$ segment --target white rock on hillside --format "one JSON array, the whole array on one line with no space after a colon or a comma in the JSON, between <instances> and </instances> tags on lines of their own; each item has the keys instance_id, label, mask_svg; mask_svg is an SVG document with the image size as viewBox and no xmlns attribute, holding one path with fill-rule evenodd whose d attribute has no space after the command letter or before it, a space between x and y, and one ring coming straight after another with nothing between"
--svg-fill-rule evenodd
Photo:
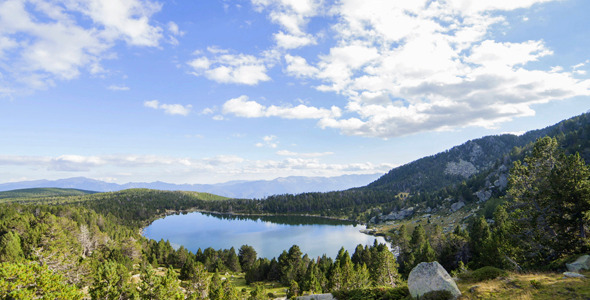
<instances>
[{"instance_id":1,"label":"white rock on hillside","mask_svg":"<svg viewBox=\"0 0 590 300\"><path fill-rule=\"evenodd\" d=\"M458 201L460 202L453 203L450 208L452 212L456 212L457 211L466 205L465 204L463 201Z\"/></svg>"},{"instance_id":2,"label":"white rock on hillside","mask_svg":"<svg viewBox=\"0 0 590 300\"><path fill-rule=\"evenodd\" d=\"M574 262L566 265L567 270L571 272L578 272L581 270L590 270L590 255L585 255L581 256Z\"/></svg>"},{"instance_id":3,"label":"white rock on hillside","mask_svg":"<svg viewBox=\"0 0 590 300\"><path fill-rule=\"evenodd\" d=\"M410 272L408 280L408 287L411 295L415 298L420 297L426 293L433 291L447 290L453 295L455 299L461 295L461 293L456 284L444 268L436 261L429 263L423 262L419 264Z\"/></svg>"}]
</instances>

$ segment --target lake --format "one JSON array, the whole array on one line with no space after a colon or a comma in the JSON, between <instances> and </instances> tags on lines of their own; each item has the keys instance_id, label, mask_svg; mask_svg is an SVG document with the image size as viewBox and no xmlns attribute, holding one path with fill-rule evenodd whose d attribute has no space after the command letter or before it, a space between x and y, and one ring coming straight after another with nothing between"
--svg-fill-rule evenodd
<instances>
[{"instance_id":1,"label":"lake","mask_svg":"<svg viewBox=\"0 0 590 300\"><path fill-rule=\"evenodd\" d=\"M311 257L316 257L325 254L330 257L334 258L342 246L352 254L358 244L369 245L376 240L380 243L385 243L384 238L367 235L359 232L366 227L351 222L313 217L291 216L263 216L259 217L216 214L195 212L186 214L170 215L155 221L143 230L144 236L151 239L158 240L162 239L167 240L175 247L183 246L194 253L200 248L229 249L233 246L237 251L241 246L246 244L254 247L260 257L272 258L280 255L283 250L287 250L294 244L298 245L303 253L307 253Z\"/></svg>"}]
</instances>

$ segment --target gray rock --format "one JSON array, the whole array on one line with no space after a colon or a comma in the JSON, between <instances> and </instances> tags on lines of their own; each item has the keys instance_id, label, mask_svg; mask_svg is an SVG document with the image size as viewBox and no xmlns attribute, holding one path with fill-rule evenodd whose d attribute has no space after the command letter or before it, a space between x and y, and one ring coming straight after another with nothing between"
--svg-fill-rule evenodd
<instances>
[{"instance_id":1,"label":"gray rock","mask_svg":"<svg viewBox=\"0 0 590 300\"><path fill-rule=\"evenodd\" d=\"M392 212L389 214L381 217L381 220L385 221L394 220L401 220L413 215L414 211L414 207L409 207L411 208L406 208L401 210L397 212Z\"/></svg>"},{"instance_id":2,"label":"gray rock","mask_svg":"<svg viewBox=\"0 0 590 300\"><path fill-rule=\"evenodd\" d=\"M478 201L481 202L485 202L491 198L492 192L489 190L484 190L486 191L481 190L475 193L478 198Z\"/></svg>"},{"instance_id":3,"label":"gray rock","mask_svg":"<svg viewBox=\"0 0 590 300\"><path fill-rule=\"evenodd\" d=\"M564 272L563 275L567 278L586 278L585 276L576 272Z\"/></svg>"},{"instance_id":4,"label":"gray rock","mask_svg":"<svg viewBox=\"0 0 590 300\"><path fill-rule=\"evenodd\" d=\"M465 206L465 203L462 201L454 203L453 203L450 208L452 212L456 212L457 211L461 208Z\"/></svg>"},{"instance_id":5,"label":"gray rock","mask_svg":"<svg viewBox=\"0 0 590 300\"><path fill-rule=\"evenodd\" d=\"M436 261L429 263L423 262L417 265L410 273L408 279L408 287L411 295L415 298L420 297L426 293L433 291L447 290L453 295L455 299L461 295L461 293L456 284L444 268Z\"/></svg>"},{"instance_id":6,"label":"gray rock","mask_svg":"<svg viewBox=\"0 0 590 300\"><path fill-rule=\"evenodd\" d=\"M567 270L571 272L578 272L581 270L590 270L590 255L583 255L578 258L575 262L567 264L566 262L566 266Z\"/></svg>"},{"instance_id":7,"label":"gray rock","mask_svg":"<svg viewBox=\"0 0 590 300\"><path fill-rule=\"evenodd\" d=\"M467 178L476 173L477 172L477 168L471 163L461 159L457 162L448 162L444 171L445 174L456 175L463 176L461 177Z\"/></svg>"},{"instance_id":8,"label":"gray rock","mask_svg":"<svg viewBox=\"0 0 590 300\"><path fill-rule=\"evenodd\" d=\"M335 299L332 294L328 293L329 294L318 294L306 296L302 296L295 298L298 300L331 300Z\"/></svg>"}]
</instances>

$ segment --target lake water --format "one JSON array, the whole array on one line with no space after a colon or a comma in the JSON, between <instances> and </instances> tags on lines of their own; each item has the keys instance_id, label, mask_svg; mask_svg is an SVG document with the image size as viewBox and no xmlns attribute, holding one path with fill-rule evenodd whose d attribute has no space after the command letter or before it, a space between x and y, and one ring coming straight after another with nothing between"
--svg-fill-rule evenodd
<instances>
[{"instance_id":1,"label":"lake water","mask_svg":"<svg viewBox=\"0 0 590 300\"><path fill-rule=\"evenodd\" d=\"M334 258L342 246L352 254L359 243L365 245L372 244L376 240L381 243L385 243L384 237L375 237L359 232L366 227L350 222L313 217L281 216L249 217L194 212L186 214L171 215L155 221L143 230L144 237L156 240L169 240L172 245L176 247L183 246L194 253L200 248L228 249L233 246L237 250L244 244L254 247L260 257L272 258L280 255L283 250L287 250L294 244L298 245L303 253L307 253L311 257L316 257L325 254L330 257Z\"/></svg>"}]
</instances>

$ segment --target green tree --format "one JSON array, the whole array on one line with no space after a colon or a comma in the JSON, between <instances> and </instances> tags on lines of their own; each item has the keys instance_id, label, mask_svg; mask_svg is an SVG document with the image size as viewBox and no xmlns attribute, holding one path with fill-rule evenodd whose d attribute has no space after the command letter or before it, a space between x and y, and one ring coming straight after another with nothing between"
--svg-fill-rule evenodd
<instances>
[{"instance_id":1,"label":"green tree","mask_svg":"<svg viewBox=\"0 0 590 300\"><path fill-rule=\"evenodd\" d=\"M244 245L240 247L238 255L239 260L241 267L244 272L248 272L256 260L257 258L257 254L255 250L252 246L246 245Z\"/></svg>"},{"instance_id":2,"label":"green tree","mask_svg":"<svg viewBox=\"0 0 590 300\"><path fill-rule=\"evenodd\" d=\"M77 289L75 285L68 284L63 276L54 273L45 266L41 266L36 263L9 263L5 262L0 264L0 299L83 299L83 293Z\"/></svg>"},{"instance_id":3,"label":"green tree","mask_svg":"<svg viewBox=\"0 0 590 300\"><path fill-rule=\"evenodd\" d=\"M183 279L185 280L184 285L188 295L194 299L206 299L208 294L209 286L209 276L204 266L201 262L194 263L189 259L183 268L184 272L183 273L181 269L181 275L184 273Z\"/></svg>"},{"instance_id":4,"label":"green tree","mask_svg":"<svg viewBox=\"0 0 590 300\"><path fill-rule=\"evenodd\" d=\"M376 286L388 286L395 287L400 281L400 277L398 271L398 265L396 261L395 257L392 252L385 248L377 252L374 258L376 268L370 271L373 276L373 281Z\"/></svg>"},{"instance_id":5,"label":"green tree","mask_svg":"<svg viewBox=\"0 0 590 300\"><path fill-rule=\"evenodd\" d=\"M98 265L98 269L94 275L94 282L88 291L93 299L128 299L133 297L134 291L129 282L129 272L123 265L113 261L107 261Z\"/></svg>"},{"instance_id":6,"label":"green tree","mask_svg":"<svg viewBox=\"0 0 590 300\"><path fill-rule=\"evenodd\" d=\"M236 254L234 247L231 247L228 254L226 264L230 271L235 272L241 272L241 265L239 259L239 258Z\"/></svg>"},{"instance_id":7,"label":"green tree","mask_svg":"<svg viewBox=\"0 0 590 300\"><path fill-rule=\"evenodd\" d=\"M287 298L291 299L296 297L298 296L300 292L300 288L297 282L298 281L292 280L289 287L287 294Z\"/></svg>"},{"instance_id":8,"label":"green tree","mask_svg":"<svg viewBox=\"0 0 590 300\"><path fill-rule=\"evenodd\" d=\"M166 272L164 276L160 277L159 284L156 286L155 293L157 295L157 299L178 299L180 300L185 298L180 288L180 284L177 276L174 270L170 266Z\"/></svg>"},{"instance_id":9,"label":"green tree","mask_svg":"<svg viewBox=\"0 0 590 300\"><path fill-rule=\"evenodd\" d=\"M556 140L548 137L537 140L533 147L531 155L525 157L524 162L516 161L510 172L507 194L508 198L512 200L511 204L512 217L515 221L514 235L511 240L515 249L515 253L520 261L525 261L533 265L538 265L550 259L554 254L547 242L556 237L556 233L548 222L548 216L551 212L550 201L549 178L559 156L559 148Z\"/></svg>"},{"instance_id":10,"label":"green tree","mask_svg":"<svg viewBox=\"0 0 590 300\"><path fill-rule=\"evenodd\" d=\"M588 249L588 237L586 233L590 220L590 171L577 152L576 154L567 156L561 155L560 162L553 170L549 179L551 190L550 196L552 200L551 204L552 212L549 216L549 222L555 230L559 238L552 240L555 242L553 246L555 251L559 253L578 253Z\"/></svg>"},{"instance_id":11,"label":"green tree","mask_svg":"<svg viewBox=\"0 0 590 300\"><path fill-rule=\"evenodd\" d=\"M220 300L224 299L224 291L221 278L217 272L212 276L210 283L209 288L208 298L212 300Z\"/></svg>"},{"instance_id":12,"label":"green tree","mask_svg":"<svg viewBox=\"0 0 590 300\"><path fill-rule=\"evenodd\" d=\"M10 231L0 237L0 262L19 262L23 257L23 252L21 246L21 240L18 234L14 232Z\"/></svg>"},{"instance_id":13,"label":"green tree","mask_svg":"<svg viewBox=\"0 0 590 300\"><path fill-rule=\"evenodd\" d=\"M263 300L267 299L265 292L264 286L262 283L258 282L254 284L254 289L251 291L250 296L248 299L251 300Z\"/></svg>"},{"instance_id":14,"label":"green tree","mask_svg":"<svg viewBox=\"0 0 590 300\"><path fill-rule=\"evenodd\" d=\"M540 139L534 144L531 155L525 157L524 162L515 162L509 178L508 198L512 200L510 206L513 222L510 230L515 256L520 260L530 265L539 265L550 261L568 253L578 253L587 249L588 243L586 231L590 209L590 185L589 181L590 171L578 154L566 156L558 147L557 140L546 137Z\"/></svg>"}]
</instances>

